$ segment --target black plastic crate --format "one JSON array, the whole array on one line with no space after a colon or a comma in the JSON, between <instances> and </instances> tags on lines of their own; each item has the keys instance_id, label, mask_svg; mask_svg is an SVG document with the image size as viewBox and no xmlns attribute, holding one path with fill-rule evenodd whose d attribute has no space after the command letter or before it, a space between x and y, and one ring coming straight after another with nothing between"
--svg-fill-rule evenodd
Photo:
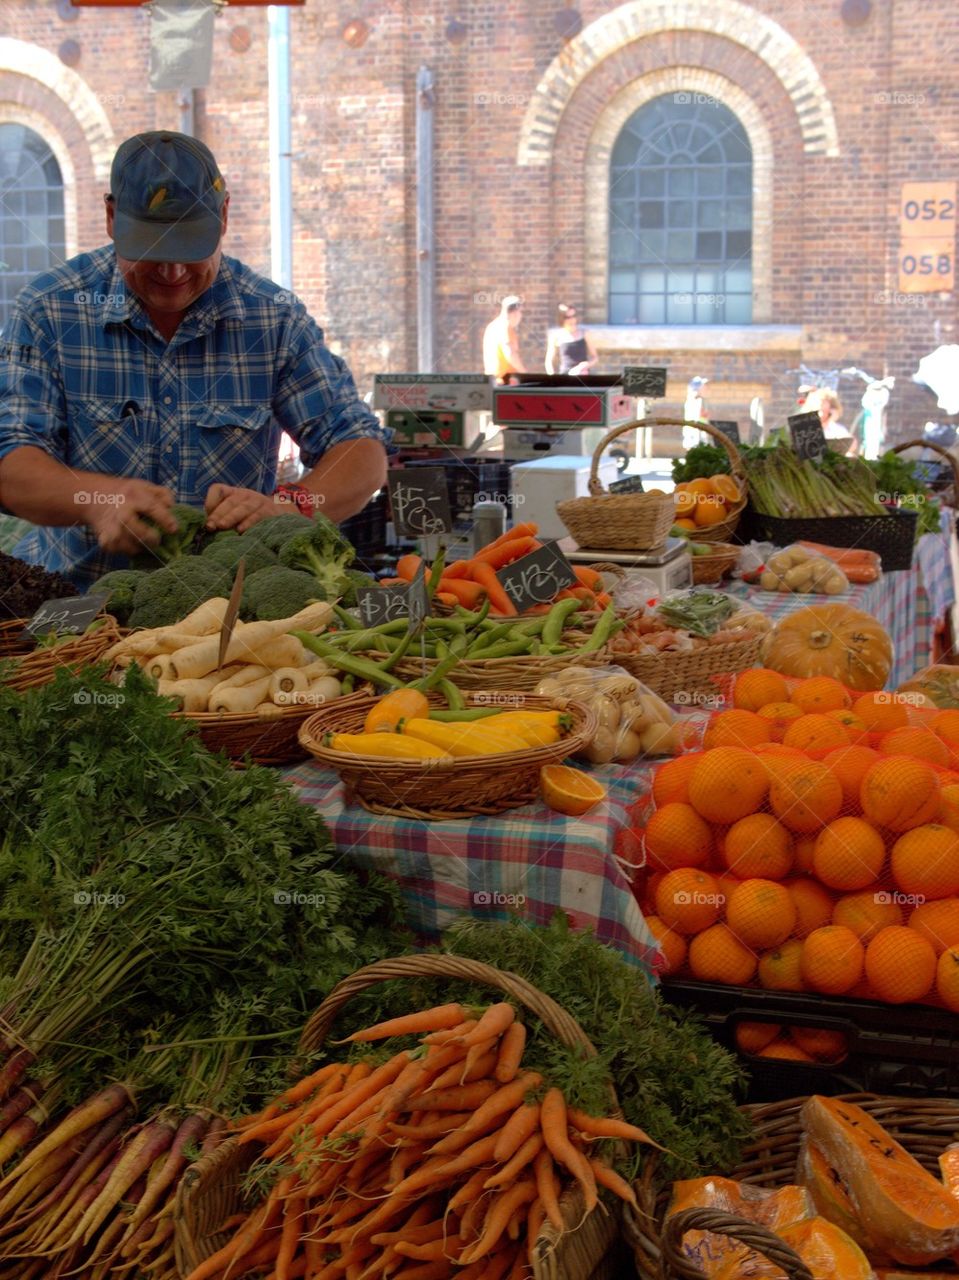
<instances>
[{"instance_id":1,"label":"black plastic crate","mask_svg":"<svg viewBox=\"0 0 959 1280\"><path fill-rule=\"evenodd\" d=\"M912 565L918 515L916 511L893 509L886 515L801 518L797 517L784 518L762 515L748 506L742 514L736 534L737 540L744 544L751 541L768 542L784 548L798 541L809 541L840 548L857 548L880 554L883 571L909 570Z\"/></svg>"},{"instance_id":2,"label":"black plastic crate","mask_svg":"<svg viewBox=\"0 0 959 1280\"><path fill-rule=\"evenodd\" d=\"M947 1010L919 1004L893 1005L859 999L726 986L676 979L663 979L662 995L671 1003L697 1012L715 1038L736 1054L735 1029L740 1021L766 1022L841 1032L848 1039L849 1055L835 1066L741 1055L751 1077L749 1101L764 1102L815 1092L832 1095L851 1091L913 1096L956 1095L959 1091L959 1016Z\"/></svg>"},{"instance_id":3,"label":"black plastic crate","mask_svg":"<svg viewBox=\"0 0 959 1280\"><path fill-rule=\"evenodd\" d=\"M451 458L447 455L436 457L403 458L402 467L442 467L446 473L447 485L451 515L455 523L470 523L473 504L481 497L499 501L509 508L512 460L491 459L482 457Z\"/></svg>"}]
</instances>

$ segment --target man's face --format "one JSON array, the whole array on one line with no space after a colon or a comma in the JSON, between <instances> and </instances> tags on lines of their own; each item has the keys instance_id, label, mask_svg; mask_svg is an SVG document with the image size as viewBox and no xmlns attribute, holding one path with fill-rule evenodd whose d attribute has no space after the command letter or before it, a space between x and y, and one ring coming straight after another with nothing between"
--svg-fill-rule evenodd
<instances>
[{"instance_id":1,"label":"man's face","mask_svg":"<svg viewBox=\"0 0 959 1280\"><path fill-rule=\"evenodd\" d=\"M515 308L507 312L507 321L509 329L517 329L522 319L522 308Z\"/></svg>"},{"instance_id":2,"label":"man's face","mask_svg":"<svg viewBox=\"0 0 959 1280\"><path fill-rule=\"evenodd\" d=\"M128 287L141 300L148 312L181 314L212 285L218 274L222 253L222 239L213 254L206 259L188 263L153 262L129 260L117 253L117 264ZM107 216L107 231L112 240L114 209L109 199L106 206ZM227 226L228 196L222 210L223 232Z\"/></svg>"}]
</instances>

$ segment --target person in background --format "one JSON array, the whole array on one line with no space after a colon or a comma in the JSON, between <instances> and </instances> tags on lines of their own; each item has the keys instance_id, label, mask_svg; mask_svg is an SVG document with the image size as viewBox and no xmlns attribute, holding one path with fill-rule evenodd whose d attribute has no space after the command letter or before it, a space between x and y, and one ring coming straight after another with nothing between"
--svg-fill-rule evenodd
<instances>
[{"instance_id":1,"label":"person in background","mask_svg":"<svg viewBox=\"0 0 959 1280\"><path fill-rule=\"evenodd\" d=\"M587 335L579 325L576 308L560 303L557 309L557 326L549 332L545 362L546 372L550 374L568 374L572 376L585 376L598 361L598 356Z\"/></svg>"},{"instance_id":2,"label":"person in background","mask_svg":"<svg viewBox=\"0 0 959 1280\"><path fill-rule=\"evenodd\" d=\"M846 448L838 447L837 452L855 452L855 444L847 427L841 423L843 407L837 393L828 387L819 387L809 393L803 405L803 412L818 412L825 438L835 443L833 447L842 441L846 442Z\"/></svg>"},{"instance_id":3,"label":"person in background","mask_svg":"<svg viewBox=\"0 0 959 1280\"><path fill-rule=\"evenodd\" d=\"M526 369L520 355L519 328L522 318L522 299L516 295L507 295L502 299L500 313L485 329L483 341L484 372L495 377L499 384L507 382L511 373L525 373Z\"/></svg>"},{"instance_id":4,"label":"person in background","mask_svg":"<svg viewBox=\"0 0 959 1280\"><path fill-rule=\"evenodd\" d=\"M700 376L694 376L688 383L683 415L686 422L709 421L702 390L709 379ZM682 430L683 440L683 447L687 451L706 440L705 434L689 426L684 426Z\"/></svg>"}]
</instances>

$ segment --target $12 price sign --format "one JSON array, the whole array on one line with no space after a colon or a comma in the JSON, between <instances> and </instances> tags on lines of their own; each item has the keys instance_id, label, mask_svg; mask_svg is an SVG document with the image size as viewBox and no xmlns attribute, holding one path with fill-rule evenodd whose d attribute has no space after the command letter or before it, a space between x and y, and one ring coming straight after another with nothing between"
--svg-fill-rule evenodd
<instances>
[{"instance_id":1,"label":"$12 price sign","mask_svg":"<svg viewBox=\"0 0 959 1280\"><path fill-rule=\"evenodd\" d=\"M496 576L519 613L535 605L550 603L561 590L576 583L577 579L571 566L564 556L553 543L548 543L499 571Z\"/></svg>"}]
</instances>

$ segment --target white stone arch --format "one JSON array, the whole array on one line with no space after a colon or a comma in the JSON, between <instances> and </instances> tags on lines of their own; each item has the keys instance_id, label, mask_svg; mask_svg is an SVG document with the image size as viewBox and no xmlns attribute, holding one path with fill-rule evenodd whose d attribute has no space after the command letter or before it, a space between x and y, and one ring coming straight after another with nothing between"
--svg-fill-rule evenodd
<instances>
[{"instance_id":1,"label":"white stone arch","mask_svg":"<svg viewBox=\"0 0 959 1280\"><path fill-rule=\"evenodd\" d=\"M23 125L39 135L50 148L59 165L63 182L66 259L71 258L79 252L79 242L76 171L67 144L48 118L39 112L21 105L0 99L0 124L9 123Z\"/></svg>"},{"instance_id":2,"label":"white stone arch","mask_svg":"<svg viewBox=\"0 0 959 1280\"><path fill-rule=\"evenodd\" d=\"M839 156L838 130L831 101L815 65L803 48L776 20L739 0L630 0L592 22L562 50L548 67L531 98L521 127L517 158L519 166L546 166L552 158L559 122L577 87L602 61L639 39L667 31L697 30L712 33L750 50L772 70L793 102L806 153L831 157Z\"/></svg>"},{"instance_id":3,"label":"white stone arch","mask_svg":"<svg viewBox=\"0 0 959 1280\"><path fill-rule=\"evenodd\" d=\"M586 148L584 224L585 253L584 276L584 301L587 319L599 324L608 322L609 236L609 196L611 152L621 129L634 112L657 97L676 92L699 94L721 102L737 116L746 131L752 150L752 232L753 324L768 323L772 318L772 186L773 152L772 138L761 109L745 90L724 76L698 68L672 67L647 74L623 87L606 105L597 118Z\"/></svg>"}]
</instances>

